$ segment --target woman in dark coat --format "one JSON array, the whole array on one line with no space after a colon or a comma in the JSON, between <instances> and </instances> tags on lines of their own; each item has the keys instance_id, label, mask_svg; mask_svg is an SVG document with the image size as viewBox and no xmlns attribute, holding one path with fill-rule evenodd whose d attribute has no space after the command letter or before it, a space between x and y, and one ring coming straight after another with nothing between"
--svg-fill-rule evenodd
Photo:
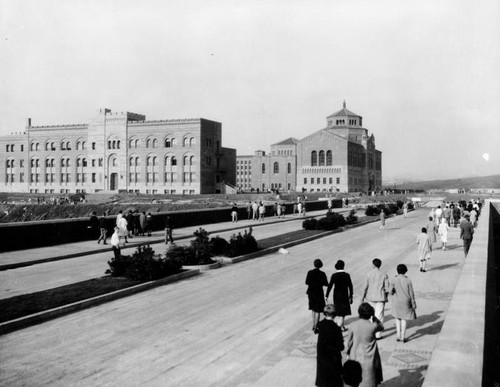
<instances>
[{"instance_id":1,"label":"woman in dark coat","mask_svg":"<svg viewBox=\"0 0 500 387\"><path fill-rule=\"evenodd\" d=\"M317 259L313 261L315 269L308 271L305 282L308 287L307 292L309 303L309 308L312 312L313 330L317 334L317 327L319 320L320 313L323 312L325 305L325 301L323 287L329 286L326 274L319 269L323 266L321 259Z\"/></svg>"},{"instance_id":2,"label":"woman in dark coat","mask_svg":"<svg viewBox=\"0 0 500 387\"><path fill-rule=\"evenodd\" d=\"M338 271L332 275L326 293L326 298L327 300L333 286L334 288L333 299L333 303L335 306L337 318L337 323L341 328L343 332L347 330L344 324L345 316L351 315L351 310L350 305L353 301L353 285L349 274L344 271L345 264L343 260L338 260L334 268Z\"/></svg>"},{"instance_id":3,"label":"woman in dark coat","mask_svg":"<svg viewBox=\"0 0 500 387\"><path fill-rule=\"evenodd\" d=\"M316 386L335 387L343 387L342 374L342 356L341 352L344 348L343 337L340 327L332 320L335 316L335 307L332 305L325 305L324 312L325 318L317 324L318 331L317 354L317 363Z\"/></svg>"}]
</instances>

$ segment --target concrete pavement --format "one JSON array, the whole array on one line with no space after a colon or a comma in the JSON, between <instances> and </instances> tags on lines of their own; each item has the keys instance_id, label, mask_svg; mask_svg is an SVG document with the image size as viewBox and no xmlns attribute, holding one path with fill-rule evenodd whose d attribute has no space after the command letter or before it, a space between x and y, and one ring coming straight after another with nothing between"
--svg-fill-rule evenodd
<instances>
[{"instance_id":1,"label":"concrete pavement","mask_svg":"<svg viewBox=\"0 0 500 387\"><path fill-rule=\"evenodd\" d=\"M427 273L419 273L415 241L420 229L424 225L428 209L411 212L409 218L388 218L385 230L379 230L377 222L290 248L287 255L274 254L207 272L199 276L86 310L0 337L0 386L36 385L125 386L314 386L316 336L312 333L304 282L307 270L311 269L313 258L321 258L325 265L323 269L330 277L337 259L343 259L355 285L353 313L346 323L354 322L363 280L375 256L383 260L382 268L394 277L396 264L406 263L416 292L418 319L408 325L408 343L396 343L394 321L388 304L383 339L378 342L383 362L385 386L420 386L422 382L464 261L458 229L451 229L448 251L435 250Z\"/></svg>"}]
</instances>

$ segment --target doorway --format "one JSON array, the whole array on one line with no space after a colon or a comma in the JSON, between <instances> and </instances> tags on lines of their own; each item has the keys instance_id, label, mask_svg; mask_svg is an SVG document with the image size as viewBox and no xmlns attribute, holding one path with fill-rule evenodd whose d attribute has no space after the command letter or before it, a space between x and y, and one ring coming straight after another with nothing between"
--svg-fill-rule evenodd
<instances>
[{"instance_id":1,"label":"doorway","mask_svg":"<svg viewBox=\"0 0 500 387\"><path fill-rule=\"evenodd\" d=\"M116 190L118 187L118 174L116 173L111 173L110 176L110 190Z\"/></svg>"}]
</instances>

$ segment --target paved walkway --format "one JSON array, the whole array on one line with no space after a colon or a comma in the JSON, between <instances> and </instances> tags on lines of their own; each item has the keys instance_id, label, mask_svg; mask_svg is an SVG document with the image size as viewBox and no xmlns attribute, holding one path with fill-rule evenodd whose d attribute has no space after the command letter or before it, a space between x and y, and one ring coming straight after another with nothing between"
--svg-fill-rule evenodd
<instances>
[{"instance_id":1,"label":"paved walkway","mask_svg":"<svg viewBox=\"0 0 500 387\"><path fill-rule=\"evenodd\" d=\"M394 322L389 305L386 312L385 333L379 344L384 370L384 386L420 386L442 325L464 260L457 228L450 231L449 251L435 250L428 273L418 272L415 240L427 216L428 208L411 212L409 218L389 218L383 231L374 223L290 248L287 255L274 254L207 272L199 276L66 316L0 337L0 386L36 385L125 386L314 386L316 336L312 333L304 282L306 272L311 269L314 258L320 257L325 265L323 269L330 277L337 259L343 259L355 285L353 311L357 310L362 283L374 257L382 258L383 268L393 277L397 263L406 263L416 291L419 318L408 326L408 343L396 343ZM348 324L355 319L354 315L347 319Z\"/></svg>"}]
</instances>

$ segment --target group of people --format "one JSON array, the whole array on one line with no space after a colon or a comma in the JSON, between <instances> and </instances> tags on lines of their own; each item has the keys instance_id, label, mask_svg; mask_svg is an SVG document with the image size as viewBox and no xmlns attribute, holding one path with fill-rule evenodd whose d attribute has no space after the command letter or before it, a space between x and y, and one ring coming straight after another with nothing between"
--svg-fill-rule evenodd
<instances>
[{"instance_id":1,"label":"group of people","mask_svg":"<svg viewBox=\"0 0 500 387\"><path fill-rule=\"evenodd\" d=\"M328 281L326 273L321 270L323 264L320 259L314 260L314 269L307 273L306 280L309 308L312 313L312 331L318 335L316 386L327 386L359 385L362 380L362 386L376 386L383 380L382 365L376 341L382 338L385 305L391 296L392 306L391 310L396 322L397 342L406 343L406 321L416 319L416 304L412 282L406 275L408 269L403 263L397 266L397 275L390 280L387 274L381 270L382 261L376 257L372 262L373 267L366 275L358 311L359 320L351 324L345 345L343 333L349 330L345 327L345 317L351 315L351 306L353 302L353 287L350 275L345 270L345 262L339 259L335 265L336 271ZM346 349L347 361L342 365L342 350ZM329 296L333 288L333 303L330 303ZM326 317L320 321L320 313ZM324 295L324 287L328 288Z\"/></svg>"}]
</instances>

